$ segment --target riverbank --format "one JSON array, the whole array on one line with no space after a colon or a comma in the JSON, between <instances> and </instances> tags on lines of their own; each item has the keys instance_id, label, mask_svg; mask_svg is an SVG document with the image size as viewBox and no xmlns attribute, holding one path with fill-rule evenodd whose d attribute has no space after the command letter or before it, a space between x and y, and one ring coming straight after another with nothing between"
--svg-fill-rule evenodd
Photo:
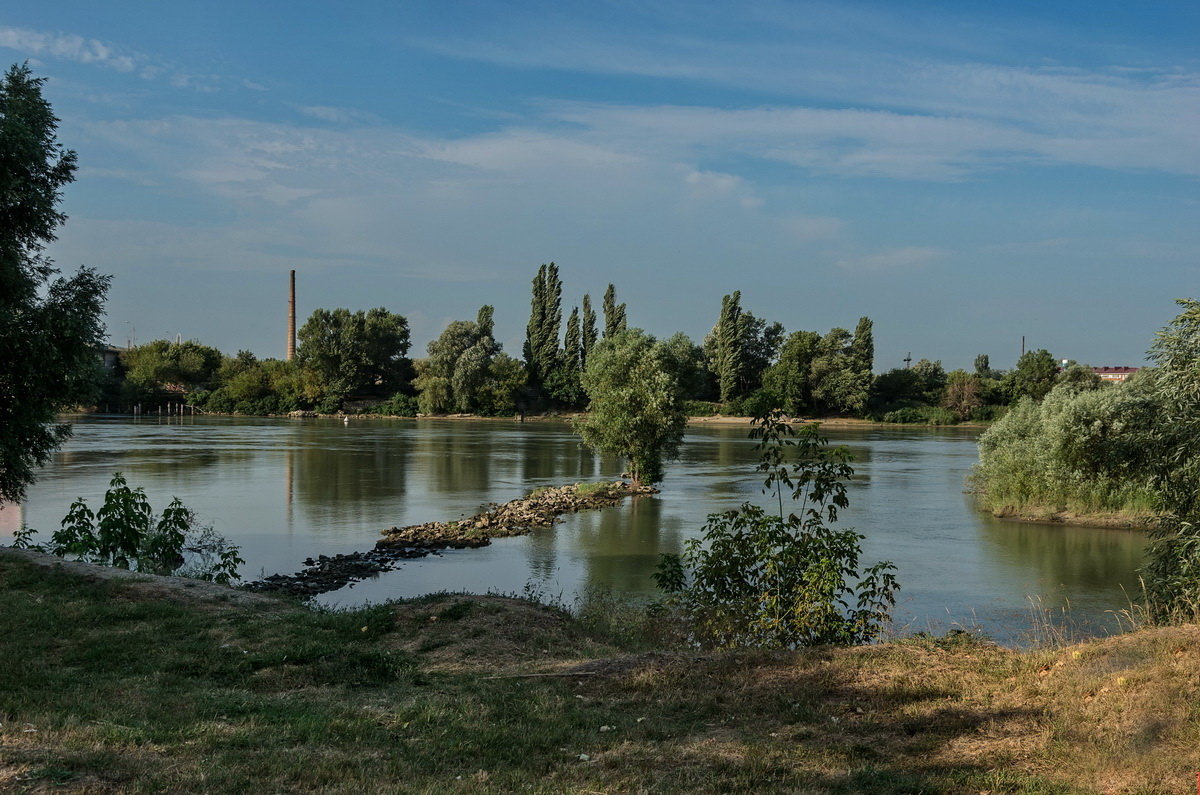
<instances>
[{"instance_id":1,"label":"riverbank","mask_svg":"<svg viewBox=\"0 0 1200 795\"><path fill-rule=\"evenodd\" d=\"M1153 629L1051 651L1013 652L960 635L846 649L705 653L663 646L644 625L638 633L610 619L621 611L601 610L578 619L544 606L507 598L442 595L348 612L318 612L266 597L195 598L191 589L163 585L158 578L99 580L60 562L44 567L0 548L0 606L6 625L0 646L0 789L22 791L406 791L531 792L664 791L961 792L1189 792L1200 764L1200 717L1194 710L1200 673L1200 627Z\"/></svg>"},{"instance_id":2,"label":"riverbank","mask_svg":"<svg viewBox=\"0 0 1200 795\"><path fill-rule=\"evenodd\" d=\"M1154 526L1155 516L1124 512L1104 512L1100 513L1078 512L1050 506L1025 506L1019 507L1007 506L1000 509L989 511L992 515L1007 521L1026 523L1063 525L1141 531L1149 531Z\"/></svg>"},{"instance_id":3,"label":"riverbank","mask_svg":"<svg viewBox=\"0 0 1200 795\"><path fill-rule=\"evenodd\" d=\"M296 411L288 414L268 415L248 415L205 412L193 416L230 417L253 417L260 416L278 419L318 419L348 421L379 420L476 421L507 423L568 422L586 417L586 412L558 413L518 416L486 416L473 414L421 415L410 417L366 413L358 414L321 414L311 411ZM957 428L982 429L989 427L988 423L964 422L953 425L939 425L904 423L890 423L850 417L795 417L790 420L793 424L817 423L829 428ZM688 417L688 425L749 427L753 418L748 416L711 415ZM145 414L138 418L147 419L169 415ZM77 412L82 415L101 416L91 412ZM134 415L120 414L103 416L133 417ZM68 419L71 414L64 414Z\"/></svg>"}]
</instances>

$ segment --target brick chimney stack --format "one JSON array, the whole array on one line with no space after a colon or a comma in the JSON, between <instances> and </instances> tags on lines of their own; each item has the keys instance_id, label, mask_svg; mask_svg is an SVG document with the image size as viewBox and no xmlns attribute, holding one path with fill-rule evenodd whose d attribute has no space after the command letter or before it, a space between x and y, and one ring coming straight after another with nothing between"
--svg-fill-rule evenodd
<instances>
[{"instance_id":1,"label":"brick chimney stack","mask_svg":"<svg viewBox=\"0 0 1200 795\"><path fill-rule=\"evenodd\" d=\"M286 360L290 361L294 359L296 347L296 321L295 298L295 270L290 270L290 284L288 308L288 321L286 355Z\"/></svg>"}]
</instances>

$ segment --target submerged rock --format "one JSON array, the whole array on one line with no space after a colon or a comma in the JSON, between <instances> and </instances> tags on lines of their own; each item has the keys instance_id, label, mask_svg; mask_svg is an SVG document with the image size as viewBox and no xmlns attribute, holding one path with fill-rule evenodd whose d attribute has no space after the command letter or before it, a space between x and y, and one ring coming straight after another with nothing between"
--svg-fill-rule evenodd
<instances>
[{"instance_id":1,"label":"submerged rock","mask_svg":"<svg viewBox=\"0 0 1200 795\"><path fill-rule=\"evenodd\" d=\"M304 561L306 568L291 575L275 574L241 586L250 591L285 594L305 598L339 589L351 583L395 568L398 561L422 557L443 549L473 548L488 545L492 538L527 534L534 529L551 526L564 514L612 506L629 496L658 492L655 488L635 485L622 481L540 488L526 496L503 504L492 504L477 515L451 522L431 522L383 531L384 537L369 551L310 558Z\"/></svg>"},{"instance_id":2,"label":"submerged rock","mask_svg":"<svg viewBox=\"0 0 1200 795\"><path fill-rule=\"evenodd\" d=\"M526 496L503 504L491 504L480 514L450 522L432 522L384 531L384 538L377 542L376 549L387 549L395 547L440 549L487 546L492 538L527 534L534 529L551 526L564 514L611 506L632 495L657 492L652 487L637 487L622 480L591 484L578 484L538 489Z\"/></svg>"}]
</instances>

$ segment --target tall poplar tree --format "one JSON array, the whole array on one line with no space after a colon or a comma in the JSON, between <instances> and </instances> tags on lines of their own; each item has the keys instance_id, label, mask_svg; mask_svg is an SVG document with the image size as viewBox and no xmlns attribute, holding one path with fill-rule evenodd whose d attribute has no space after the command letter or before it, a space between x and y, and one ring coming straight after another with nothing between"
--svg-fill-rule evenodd
<instances>
[{"instance_id":1,"label":"tall poplar tree","mask_svg":"<svg viewBox=\"0 0 1200 795\"><path fill-rule=\"evenodd\" d=\"M564 349L563 364L565 369L573 373L578 373L582 368L582 340L580 324L579 308L574 307L568 319L564 339Z\"/></svg>"},{"instance_id":2,"label":"tall poplar tree","mask_svg":"<svg viewBox=\"0 0 1200 795\"><path fill-rule=\"evenodd\" d=\"M586 362L598 339L597 316L591 305L590 295L585 293L582 303L581 354L581 366L586 368Z\"/></svg>"},{"instance_id":3,"label":"tall poplar tree","mask_svg":"<svg viewBox=\"0 0 1200 795\"><path fill-rule=\"evenodd\" d=\"M531 310L524 350L525 359L531 385L540 390L559 366L560 358L559 338L561 323L561 301L562 283L558 276L557 266L553 262L541 266L532 284Z\"/></svg>"},{"instance_id":4,"label":"tall poplar tree","mask_svg":"<svg viewBox=\"0 0 1200 795\"><path fill-rule=\"evenodd\" d=\"M873 370L874 357L873 322L869 317L864 316L859 319L853 335L849 353L859 371L870 374Z\"/></svg>"},{"instance_id":5,"label":"tall poplar tree","mask_svg":"<svg viewBox=\"0 0 1200 795\"><path fill-rule=\"evenodd\" d=\"M714 351L712 368L717 377L720 400L725 403L740 396L746 359L746 320L740 304L740 290L723 297L720 315L713 332Z\"/></svg>"},{"instance_id":6,"label":"tall poplar tree","mask_svg":"<svg viewBox=\"0 0 1200 795\"><path fill-rule=\"evenodd\" d=\"M605 323L604 338L607 339L627 328L626 303L617 304L615 286L610 283L607 288L603 300L603 308Z\"/></svg>"},{"instance_id":7,"label":"tall poplar tree","mask_svg":"<svg viewBox=\"0 0 1200 795\"><path fill-rule=\"evenodd\" d=\"M584 403L584 395L581 384L582 372L582 339L578 307L573 309L567 322L564 340L564 349L557 369L548 380L547 387L554 398L569 406L578 407Z\"/></svg>"}]
</instances>

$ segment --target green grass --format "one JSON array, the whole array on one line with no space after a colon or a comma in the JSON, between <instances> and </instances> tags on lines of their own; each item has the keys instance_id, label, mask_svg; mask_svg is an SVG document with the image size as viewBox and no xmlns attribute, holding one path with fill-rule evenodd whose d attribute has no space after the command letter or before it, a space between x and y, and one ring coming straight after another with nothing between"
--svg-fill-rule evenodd
<instances>
[{"instance_id":1,"label":"green grass","mask_svg":"<svg viewBox=\"0 0 1200 795\"><path fill-rule=\"evenodd\" d=\"M1114 677L1102 648L1082 655L1010 652L965 637L916 639L875 647L779 652L704 653L652 644L655 626L631 609L595 598L578 619L556 609L507 598L442 594L351 611L316 611L285 603L204 603L135 583L97 583L0 555L0 791L122 791L573 792L621 791L886 792L1071 792L1091 789L1076 770L1138 785L1143 792L1171 791L1172 776L1200 765L1195 742L1199 714L1179 706L1168 720L1147 708L1143 726L1112 695L1099 719L1121 725L1107 736L1081 705ZM1194 633L1186 639L1151 634L1153 653L1117 650L1129 688L1155 687L1153 703L1186 705L1200 655ZM1043 668L1053 668L1068 697L1057 707ZM1107 745L1091 757L1078 736L1094 729ZM1158 761L1140 767L1138 753Z\"/></svg>"}]
</instances>

